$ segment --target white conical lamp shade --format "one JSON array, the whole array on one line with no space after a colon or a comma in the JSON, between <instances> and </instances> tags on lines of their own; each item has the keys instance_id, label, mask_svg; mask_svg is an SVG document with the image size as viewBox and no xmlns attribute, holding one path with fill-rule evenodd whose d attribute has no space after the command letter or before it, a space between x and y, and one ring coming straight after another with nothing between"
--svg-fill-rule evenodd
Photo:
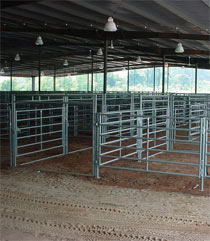
<instances>
[{"instance_id":1,"label":"white conical lamp shade","mask_svg":"<svg viewBox=\"0 0 210 241\"><path fill-rule=\"evenodd\" d=\"M181 42L180 41L177 45L176 50L175 48L175 53L184 53L184 49Z\"/></svg>"},{"instance_id":2,"label":"white conical lamp shade","mask_svg":"<svg viewBox=\"0 0 210 241\"><path fill-rule=\"evenodd\" d=\"M17 53L14 59L16 61L20 61L20 55Z\"/></svg>"},{"instance_id":3,"label":"white conical lamp shade","mask_svg":"<svg viewBox=\"0 0 210 241\"><path fill-rule=\"evenodd\" d=\"M110 47L112 49L114 49L113 40L111 40Z\"/></svg>"},{"instance_id":4,"label":"white conical lamp shade","mask_svg":"<svg viewBox=\"0 0 210 241\"><path fill-rule=\"evenodd\" d=\"M138 56L136 60L136 62L141 63L142 61L140 56Z\"/></svg>"},{"instance_id":5,"label":"white conical lamp shade","mask_svg":"<svg viewBox=\"0 0 210 241\"><path fill-rule=\"evenodd\" d=\"M1 74L5 74L4 68L1 68L0 73Z\"/></svg>"},{"instance_id":6,"label":"white conical lamp shade","mask_svg":"<svg viewBox=\"0 0 210 241\"><path fill-rule=\"evenodd\" d=\"M101 56L102 54L103 56L103 52L101 48L99 48L97 52L97 55Z\"/></svg>"},{"instance_id":7,"label":"white conical lamp shade","mask_svg":"<svg viewBox=\"0 0 210 241\"><path fill-rule=\"evenodd\" d=\"M99 67L100 70L104 69L103 68L103 64L100 64Z\"/></svg>"},{"instance_id":8,"label":"white conical lamp shade","mask_svg":"<svg viewBox=\"0 0 210 241\"><path fill-rule=\"evenodd\" d=\"M36 45L43 45L44 44L41 36L38 36L35 42Z\"/></svg>"},{"instance_id":9,"label":"white conical lamp shade","mask_svg":"<svg viewBox=\"0 0 210 241\"><path fill-rule=\"evenodd\" d=\"M112 17L109 17L107 22L106 23L104 27L104 31L113 32L117 31L117 27Z\"/></svg>"},{"instance_id":10,"label":"white conical lamp shade","mask_svg":"<svg viewBox=\"0 0 210 241\"><path fill-rule=\"evenodd\" d=\"M63 63L63 66L68 66L69 64L68 65L68 60L66 58Z\"/></svg>"}]
</instances>

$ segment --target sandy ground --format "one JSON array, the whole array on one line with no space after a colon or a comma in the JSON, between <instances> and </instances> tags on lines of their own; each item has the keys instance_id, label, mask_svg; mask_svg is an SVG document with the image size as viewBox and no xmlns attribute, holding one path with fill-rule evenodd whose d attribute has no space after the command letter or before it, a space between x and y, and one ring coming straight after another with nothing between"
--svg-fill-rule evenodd
<instances>
[{"instance_id":1,"label":"sandy ground","mask_svg":"<svg viewBox=\"0 0 210 241\"><path fill-rule=\"evenodd\" d=\"M102 184L100 180L91 181L68 175L44 173L20 168L21 169L3 170L1 176L1 241L47 241L51 240L60 241L102 241L159 240L188 241L192 240L197 241L205 241L210 240L210 197L201 195L186 194L175 192L171 192L110 186Z\"/></svg>"}]
</instances>

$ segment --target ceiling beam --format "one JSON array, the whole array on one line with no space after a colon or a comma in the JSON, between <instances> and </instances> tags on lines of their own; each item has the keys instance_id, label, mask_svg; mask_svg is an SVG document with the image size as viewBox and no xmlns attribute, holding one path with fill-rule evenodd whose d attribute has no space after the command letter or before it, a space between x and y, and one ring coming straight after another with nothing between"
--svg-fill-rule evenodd
<instances>
[{"instance_id":1,"label":"ceiling beam","mask_svg":"<svg viewBox=\"0 0 210 241\"><path fill-rule=\"evenodd\" d=\"M210 35L188 34L176 33L172 33L150 32L129 31L125 31L119 30L116 32L107 32L99 30L88 30L74 29L70 28L70 29L65 28L61 29L39 28L30 28L26 27L16 28L6 26L2 26L1 28L1 32L15 32L15 33L19 32L26 33L26 32L33 33L43 33L58 34L71 36L84 38L89 39L94 39L96 38L101 40L108 39L108 40L115 39L146 39L150 38L171 39L179 39L198 40L209 41L210 39Z\"/></svg>"}]
</instances>

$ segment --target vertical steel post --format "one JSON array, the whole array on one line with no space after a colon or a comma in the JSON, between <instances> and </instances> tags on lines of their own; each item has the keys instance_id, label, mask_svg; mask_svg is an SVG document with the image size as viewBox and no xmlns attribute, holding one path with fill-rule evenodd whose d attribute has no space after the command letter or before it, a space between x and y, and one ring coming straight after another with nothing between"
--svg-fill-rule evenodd
<instances>
[{"instance_id":1,"label":"vertical steel post","mask_svg":"<svg viewBox=\"0 0 210 241\"><path fill-rule=\"evenodd\" d=\"M35 76L32 76L32 91L35 91Z\"/></svg>"},{"instance_id":2,"label":"vertical steel post","mask_svg":"<svg viewBox=\"0 0 210 241\"><path fill-rule=\"evenodd\" d=\"M122 155L122 113L119 113L119 130L120 140L119 144L120 146L119 155L120 159Z\"/></svg>"},{"instance_id":3,"label":"vertical steel post","mask_svg":"<svg viewBox=\"0 0 210 241\"><path fill-rule=\"evenodd\" d=\"M127 72L127 92L129 92L130 78L130 68L129 61L128 59Z\"/></svg>"},{"instance_id":4,"label":"vertical steel post","mask_svg":"<svg viewBox=\"0 0 210 241\"><path fill-rule=\"evenodd\" d=\"M198 68L196 63L195 68L195 94L197 94L197 74Z\"/></svg>"},{"instance_id":5,"label":"vertical steel post","mask_svg":"<svg viewBox=\"0 0 210 241\"><path fill-rule=\"evenodd\" d=\"M92 175L95 177L97 177L97 164L98 156L97 152L98 148L97 137L97 105L97 96L96 94L92 96L92 110L93 108L92 117Z\"/></svg>"},{"instance_id":6,"label":"vertical steel post","mask_svg":"<svg viewBox=\"0 0 210 241\"><path fill-rule=\"evenodd\" d=\"M38 46L38 59L39 57L38 62L38 90L40 93L41 87L41 48L42 47Z\"/></svg>"},{"instance_id":7,"label":"vertical steel post","mask_svg":"<svg viewBox=\"0 0 210 241\"><path fill-rule=\"evenodd\" d=\"M142 137L143 139L142 134L143 122L142 118L141 113L140 111L137 111L137 137L136 142L137 150L137 154L138 162L141 162L142 158Z\"/></svg>"},{"instance_id":8,"label":"vertical steel post","mask_svg":"<svg viewBox=\"0 0 210 241\"><path fill-rule=\"evenodd\" d=\"M130 126L131 129L130 130L130 135L133 136L134 134L134 128L133 130L134 126L134 120L131 119L134 119L134 108L135 110L134 101L134 93L131 93L130 109L130 119L131 117Z\"/></svg>"},{"instance_id":9,"label":"vertical steel post","mask_svg":"<svg viewBox=\"0 0 210 241\"><path fill-rule=\"evenodd\" d=\"M94 70L94 59L93 54L91 54L92 58L91 59L91 91L93 94L93 84Z\"/></svg>"},{"instance_id":10,"label":"vertical steel post","mask_svg":"<svg viewBox=\"0 0 210 241\"><path fill-rule=\"evenodd\" d=\"M106 94L102 94L102 113L108 112L107 111L107 96ZM105 123L107 122L107 116L104 115L101 117L104 124ZM102 131L105 132L107 131L107 126L102 126ZM106 140L106 136L103 136L102 138L102 142L103 144Z\"/></svg>"},{"instance_id":11,"label":"vertical steel post","mask_svg":"<svg viewBox=\"0 0 210 241\"><path fill-rule=\"evenodd\" d=\"M54 69L53 82L53 91L56 91L56 65L54 65Z\"/></svg>"},{"instance_id":12,"label":"vertical steel post","mask_svg":"<svg viewBox=\"0 0 210 241\"><path fill-rule=\"evenodd\" d=\"M42 144L43 140L43 114L41 109L40 112L40 150L44 149L43 148L43 142Z\"/></svg>"},{"instance_id":13,"label":"vertical steel post","mask_svg":"<svg viewBox=\"0 0 210 241\"><path fill-rule=\"evenodd\" d=\"M65 105L65 147L66 145L65 150L65 154L68 154L68 150L69 138L69 134L68 136L69 131L69 127L68 112L69 108L68 107L69 100L67 99L70 97L66 96L64 97Z\"/></svg>"},{"instance_id":14,"label":"vertical steel post","mask_svg":"<svg viewBox=\"0 0 210 241\"><path fill-rule=\"evenodd\" d=\"M149 169L149 149L148 151L150 142L149 137L150 139L150 137L149 133L150 135L150 131L149 116L147 119L147 127L145 128L147 128L146 143L146 171L150 170Z\"/></svg>"},{"instance_id":15,"label":"vertical steel post","mask_svg":"<svg viewBox=\"0 0 210 241\"><path fill-rule=\"evenodd\" d=\"M13 71L13 64L11 60L10 71L10 91L12 91L13 87L12 79Z\"/></svg>"},{"instance_id":16,"label":"vertical steel post","mask_svg":"<svg viewBox=\"0 0 210 241\"><path fill-rule=\"evenodd\" d=\"M206 136L206 124L207 122L206 117L202 117L201 119L200 136L200 158L199 169L200 185L200 190L203 191L204 189L204 182L205 170L205 166L206 148L205 144Z\"/></svg>"},{"instance_id":17,"label":"vertical steel post","mask_svg":"<svg viewBox=\"0 0 210 241\"><path fill-rule=\"evenodd\" d=\"M170 128L169 130L170 126L170 109L169 104L168 104L166 116L166 146L167 150L170 150L170 140L169 142L170 136Z\"/></svg>"},{"instance_id":18,"label":"vertical steel post","mask_svg":"<svg viewBox=\"0 0 210 241\"><path fill-rule=\"evenodd\" d=\"M163 55L162 60L163 63L162 64L163 69L162 70L162 94L164 94L165 90L165 55Z\"/></svg>"},{"instance_id":19,"label":"vertical steel post","mask_svg":"<svg viewBox=\"0 0 210 241\"><path fill-rule=\"evenodd\" d=\"M102 120L100 112L98 115L97 113L96 120L96 150L95 167L95 177L98 178L99 178L99 172L101 161L101 156L100 158L101 152L101 138L102 130L101 126Z\"/></svg>"},{"instance_id":20,"label":"vertical steel post","mask_svg":"<svg viewBox=\"0 0 210 241\"><path fill-rule=\"evenodd\" d=\"M11 148L12 154L12 159L10 161L10 166L12 167L16 167L17 148L17 120L16 103L16 96L12 95L12 107L11 111L12 111L11 115L12 115L11 123L12 127L11 126L12 135L11 144L12 150Z\"/></svg>"},{"instance_id":21,"label":"vertical steel post","mask_svg":"<svg viewBox=\"0 0 210 241\"><path fill-rule=\"evenodd\" d=\"M155 92L156 82L156 78L155 65L154 67L154 75L153 79L154 77L153 82L153 92Z\"/></svg>"},{"instance_id":22,"label":"vertical steel post","mask_svg":"<svg viewBox=\"0 0 210 241\"><path fill-rule=\"evenodd\" d=\"M89 72L87 75L87 92L89 92Z\"/></svg>"},{"instance_id":23,"label":"vertical steel post","mask_svg":"<svg viewBox=\"0 0 210 241\"><path fill-rule=\"evenodd\" d=\"M103 89L103 93L106 94L107 90L107 59L108 51L107 44L108 46L108 42L105 38L104 43L104 78Z\"/></svg>"}]
</instances>

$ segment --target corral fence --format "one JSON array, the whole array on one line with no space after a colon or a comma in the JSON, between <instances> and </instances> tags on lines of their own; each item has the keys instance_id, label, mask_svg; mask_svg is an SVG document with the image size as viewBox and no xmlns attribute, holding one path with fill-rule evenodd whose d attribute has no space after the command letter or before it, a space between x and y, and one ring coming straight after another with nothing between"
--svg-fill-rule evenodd
<instances>
[{"instance_id":1,"label":"corral fence","mask_svg":"<svg viewBox=\"0 0 210 241\"><path fill-rule=\"evenodd\" d=\"M209 167L208 157L210 154L208 151L209 139L208 141L209 131L209 124L206 117L201 116L179 117L170 116L171 110L163 107L160 112L156 112L155 116L150 115L153 109L141 111L133 111L131 116L131 111L124 111L99 113L97 117L97 153L95 169L95 174L98 178L100 174L100 168L108 168L122 170L126 170L142 172L195 177L200 179L200 187L202 191L204 187L204 177L210 177L207 170ZM192 121L196 123L196 130L201 134L196 138L189 138L188 134L190 129L176 124L183 122L183 117L188 123ZM182 135L174 134L181 132ZM154 117L156 121L153 121Z\"/></svg>"},{"instance_id":2,"label":"corral fence","mask_svg":"<svg viewBox=\"0 0 210 241\"><path fill-rule=\"evenodd\" d=\"M1 99L0 110L0 137L1 145L0 156L9 160L11 167L31 165L46 160L50 161L54 158L87 151L91 153L90 168L88 172L64 170L59 172L80 175L99 177L100 168L107 168L173 175L189 176L199 178L201 182L201 189L203 191L204 179L210 177L209 171L210 167L210 100L209 95L166 94L124 93L109 93L105 94L99 93L32 93L21 93L5 94L5 98ZM88 140L85 145L74 146L74 142L84 143L84 140Z\"/></svg>"}]
</instances>

